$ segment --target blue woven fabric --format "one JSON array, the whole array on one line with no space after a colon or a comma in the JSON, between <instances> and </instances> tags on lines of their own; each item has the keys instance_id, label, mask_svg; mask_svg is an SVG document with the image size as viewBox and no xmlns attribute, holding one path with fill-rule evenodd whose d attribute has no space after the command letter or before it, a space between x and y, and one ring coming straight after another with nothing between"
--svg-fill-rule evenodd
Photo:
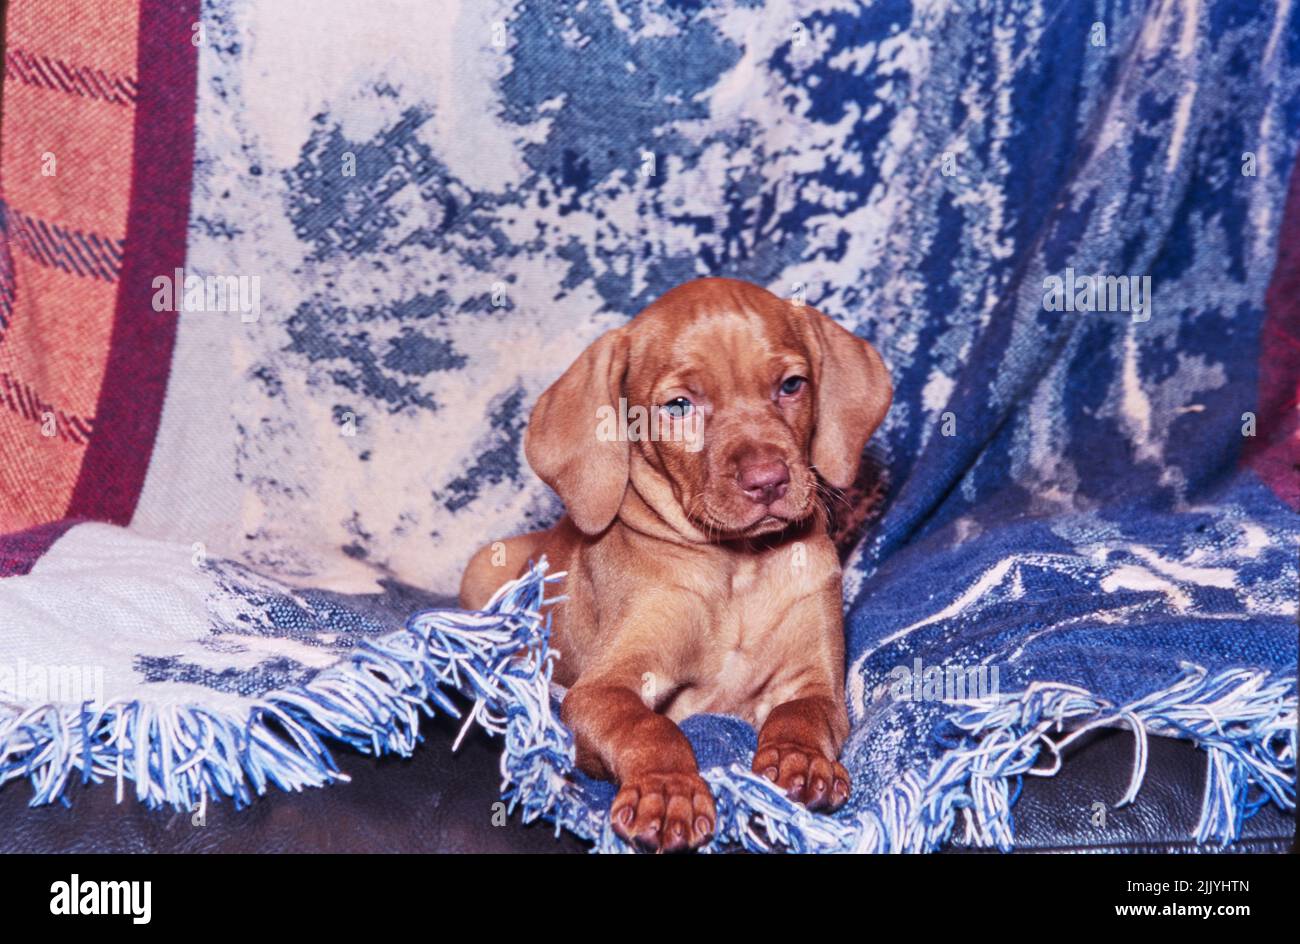
<instances>
[{"instance_id":1,"label":"blue woven fabric","mask_svg":"<svg viewBox=\"0 0 1300 944\"><path fill-rule=\"evenodd\" d=\"M849 128L821 153L816 135L783 139L779 155L755 149L730 194L763 196L769 238L742 246L752 220L728 216L737 240L711 238L713 219L702 219L699 256L658 263L649 281L656 290L703 267L773 285L816 274L808 300L852 324L882 350L896 384L895 404L868 457L886 483L878 515L847 567L848 700L853 728L843 757L855 780L851 802L832 818L797 811L747 774L754 736L730 718L694 718L684 726L720 799L719 847L928 851L947 841L1009 848L1015 843L1011 807L1022 775L1054 772L1072 733L1105 723L1135 735L1134 781L1122 804L1140 790L1148 735L1190 738L1205 750L1210 777L1196 838L1227 842L1263 801L1294 807L1297 517L1239 458L1253 434L1267 287L1276 257L1288 175L1300 131L1300 32L1283 7L1210 1L1200 5L983 3L977 15L890 2L865 9L809 9L801 21L809 44L788 41L761 51L746 74L779 83L792 121ZM575 794L521 796L526 808L578 824L603 850L621 847L599 821L613 791L575 774ZM755 49L724 46L708 23L692 21L663 47L702 52L675 81L705 89ZM593 134L622 149L678 116L651 108L640 124L616 113ZM1090 311L1083 274L1134 277L1132 304ZM594 32L595 58L624 54L620 37ZM871 247L854 237L859 226L880 233ZM649 201L654 213L688 213ZM788 171L763 174L769 160Z\"/></svg>"}]
</instances>

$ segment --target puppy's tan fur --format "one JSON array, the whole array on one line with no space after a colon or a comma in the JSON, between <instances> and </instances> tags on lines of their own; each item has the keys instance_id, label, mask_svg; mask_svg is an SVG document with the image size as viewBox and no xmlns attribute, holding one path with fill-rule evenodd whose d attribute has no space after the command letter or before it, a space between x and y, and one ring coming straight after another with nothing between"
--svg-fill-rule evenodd
<instances>
[{"instance_id":1,"label":"puppy's tan fur","mask_svg":"<svg viewBox=\"0 0 1300 944\"><path fill-rule=\"evenodd\" d=\"M633 320L599 338L538 401L527 430L524 450L532 467L564 500L568 513L554 528L506 540L504 557L490 545L476 553L463 578L461 604L480 608L500 584L543 554L568 576L553 621L557 681L570 687L561 714L576 736L579 766L593 775L616 780L621 787L610 812L615 830L644 847L672 851L700 846L714 831L714 803L677 721L703 711L737 714L760 730L753 767L812 809L834 809L846 800L851 780L837 759L848 725L843 699L844 667L840 570L819 494L852 483L866 441L884 417L892 395L888 374L875 349L811 307L795 305L751 284L727 279L701 279L672 289ZM663 413L659 440L613 441L598 436L598 409L626 403L655 411L683 396L703 420L703 439L691 441L687 421ZM783 467L789 472L783 489L744 488Z\"/></svg>"}]
</instances>

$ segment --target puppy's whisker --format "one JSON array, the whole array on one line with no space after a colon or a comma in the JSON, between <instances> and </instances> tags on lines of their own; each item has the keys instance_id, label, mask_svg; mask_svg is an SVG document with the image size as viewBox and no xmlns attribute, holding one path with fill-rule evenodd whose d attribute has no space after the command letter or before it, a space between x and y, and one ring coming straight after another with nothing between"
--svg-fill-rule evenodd
<instances>
[{"instance_id":1,"label":"puppy's whisker","mask_svg":"<svg viewBox=\"0 0 1300 944\"><path fill-rule=\"evenodd\" d=\"M845 492L832 488L819 480L814 480L814 492L828 515L834 517L837 510L842 508L844 512L851 515L854 505Z\"/></svg>"},{"instance_id":2,"label":"puppy's whisker","mask_svg":"<svg viewBox=\"0 0 1300 944\"><path fill-rule=\"evenodd\" d=\"M836 489L819 479L814 480L814 487L817 492L827 498L841 503L848 507L852 507L852 503L844 490Z\"/></svg>"},{"instance_id":3,"label":"puppy's whisker","mask_svg":"<svg viewBox=\"0 0 1300 944\"><path fill-rule=\"evenodd\" d=\"M688 519L694 523L704 531L706 541L713 542L713 524L703 505L703 494L695 496L689 503L686 510Z\"/></svg>"}]
</instances>

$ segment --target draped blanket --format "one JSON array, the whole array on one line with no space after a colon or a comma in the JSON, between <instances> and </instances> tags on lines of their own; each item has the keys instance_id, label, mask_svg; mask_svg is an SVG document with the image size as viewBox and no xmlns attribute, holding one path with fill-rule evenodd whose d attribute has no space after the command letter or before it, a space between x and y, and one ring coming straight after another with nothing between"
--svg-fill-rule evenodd
<instances>
[{"instance_id":1,"label":"draped blanket","mask_svg":"<svg viewBox=\"0 0 1300 944\"><path fill-rule=\"evenodd\" d=\"M755 732L734 718L698 717L684 724L719 803L714 848L928 851L947 843L1012 848L1018 785L1068 766L1070 745L1103 725L1132 732L1135 764L1125 803L1141 791L1149 736L1183 737L1204 750L1208 773L1196 839L1226 843L1263 803L1294 809L1300 432L1300 22L1291 2L854 0L356 3L344 0L89 0L68 9L11 0L6 24L0 216L0 785L55 802L71 778L106 782L152 806L190 807L339 781L333 751L413 751L422 712L457 710L452 691L471 697L468 720L502 734L504 791L526 818L545 817L611 851L623 848L604 822L612 790L577 773L549 682L547 613L564 582L541 561L478 614L449 603L468 555L487 541L553 522L561 509L523 462L521 436L534 399L590 342L675 284L703 274L743 278L809 302L874 343L892 371L896 402L871 444L845 572L851 802L833 816L806 813L747 771Z\"/></svg>"}]
</instances>

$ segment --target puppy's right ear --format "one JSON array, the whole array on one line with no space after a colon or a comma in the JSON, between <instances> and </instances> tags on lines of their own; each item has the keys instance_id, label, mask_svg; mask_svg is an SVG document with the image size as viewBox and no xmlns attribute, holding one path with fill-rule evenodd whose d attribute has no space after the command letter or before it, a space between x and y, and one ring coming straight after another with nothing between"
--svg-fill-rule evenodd
<instances>
[{"instance_id":1,"label":"puppy's right ear","mask_svg":"<svg viewBox=\"0 0 1300 944\"><path fill-rule=\"evenodd\" d=\"M597 434L607 407L617 416L628 359L628 338L624 328L616 328L598 338L539 399L531 415L524 440L526 458L539 477L558 493L574 523L586 534L598 534L610 525L621 505L629 477L629 443L622 439Z\"/></svg>"}]
</instances>

